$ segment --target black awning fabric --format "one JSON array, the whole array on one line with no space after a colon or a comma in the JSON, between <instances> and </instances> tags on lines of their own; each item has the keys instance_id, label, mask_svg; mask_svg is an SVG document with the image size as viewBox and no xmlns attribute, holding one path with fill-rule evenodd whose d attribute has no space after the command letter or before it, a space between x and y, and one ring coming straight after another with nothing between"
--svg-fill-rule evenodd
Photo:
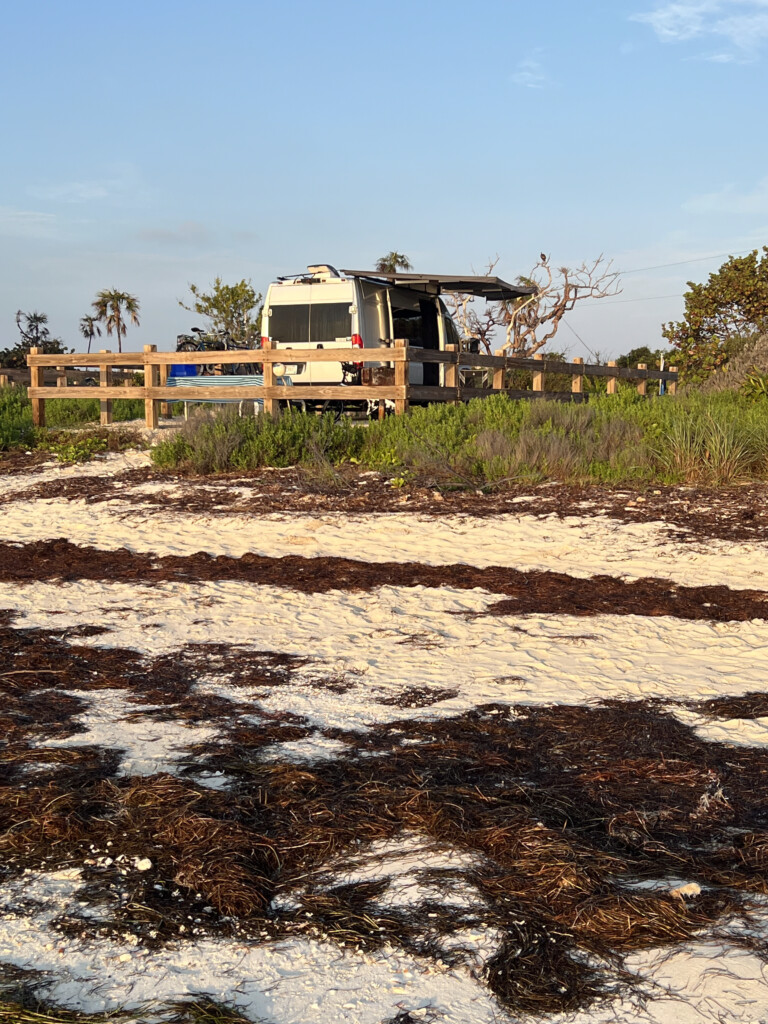
<instances>
[{"instance_id":1,"label":"black awning fabric","mask_svg":"<svg viewBox=\"0 0 768 1024\"><path fill-rule=\"evenodd\" d=\"M438 295L444 292L458 292L471 294L492 301L510 301L536 293L536 288L532 286L511 284L497 277L401 273L384 273L376 271L350 270L344 269L340 272L352 278L360 278L392 285L398 285Z\"/></svg>"}]
</instances>

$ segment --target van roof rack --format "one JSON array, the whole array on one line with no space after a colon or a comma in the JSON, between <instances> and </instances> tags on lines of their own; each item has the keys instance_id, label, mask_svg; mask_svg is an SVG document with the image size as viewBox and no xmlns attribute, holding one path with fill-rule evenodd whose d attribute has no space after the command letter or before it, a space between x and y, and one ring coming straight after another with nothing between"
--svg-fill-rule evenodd
<instances>
[{"instance_id":1,"label":"van roof rack","mask_svg":"<svg viewBox=\"0 0 768 1024\"><path fill-rule=\"evenodd\" d=\"M537 290L536 286L510 284L495 276L463 276L434 274L396 273L342 269L341 273L354 278L361 278L381 283L400 284L426 293L439 295L444 292L458 292L471 294L492 301L511 301L524 296L535 294Z\"/></svg>"}]
</instances>

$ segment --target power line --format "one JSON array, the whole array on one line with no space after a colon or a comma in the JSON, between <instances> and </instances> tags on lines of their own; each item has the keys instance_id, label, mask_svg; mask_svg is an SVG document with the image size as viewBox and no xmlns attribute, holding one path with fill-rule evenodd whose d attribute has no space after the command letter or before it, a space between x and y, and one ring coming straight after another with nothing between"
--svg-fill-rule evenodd
<instances>
[{"instance_id":1,"label":"power line","mask_svg":"<svg viewBox=\"0 0 768 1024\"><path fill-rule=\"evenodd\" d=\"M718 254L670 263L623 271L619 272L620 276L660 269L664 269L733 256L743 255L752 252L753 248L735 252ZM671 298L682 298L679 292L670 294L604 301L603 300L581 304L578 308L589 308L593 306L602 306L614 304L653 301Z\"/></svg>"},{"instance_id":2,"label":"power line","mask_svg":"<svg viewBox=\"0 0 768 1024\"><path fill-rule=\"evenodd\" d=\"M567 320L563 319L562 321L574 335L583 346L589 355L597 362L598 357L595 352L593 352Z\"/></svg>"},{"instance_id":3,"label":"power line","mask_svg":"<svg viewBox=\"0 0 768 1024\"><path fill-rule=\"evenodd\" d=\"M731 256L746 255L754 250L751 249L729 253L725 253L717 254L670 263L628 270L619 272L623 275L644 272L659 269L663 269L716 259L725 258Z\"/></svg>"},{"instance_id":4,"label":"power line","mask_svg":"<svg viewBox=\"0 0 768 1024\"><path fill-rule=\"evenodd\" d=\"M634 298L610 300L606 301L602 300L598 300L590 303L584 303L578 308L588 308L592 306L599 306L615 304L650 301L671 298L682 298L681 293L671 293L671 294Z\"/></svg>"}]
</instances>

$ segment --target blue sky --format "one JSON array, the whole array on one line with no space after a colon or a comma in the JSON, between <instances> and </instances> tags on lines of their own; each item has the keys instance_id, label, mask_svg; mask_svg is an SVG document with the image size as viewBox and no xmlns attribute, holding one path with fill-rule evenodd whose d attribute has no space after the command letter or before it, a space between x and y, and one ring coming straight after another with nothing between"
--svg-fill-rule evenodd
<instances>
[{"instance_id":1,"label":"blue sky","mask_svg":"<svg viewBox=\"0 0 768 1024\"><path fill-rule=\"evenodd\" d=\"M296 272L312 261L366 268L391 247L408 254L416 269L463 274L499 254L498 275L511 279L529 270L542 250L561 266L606 253L626 274L621 297L574 311L555 346L585 356L584 346L608 356L660 339L659 324L680 314L686 279L702 280L730 254L768 243L768 138L764 129L767 89L768 0L551 0L546 4L518 0L353 2L308 0L132 3L30 0L5 7L0 113L4 158L0 166L0 348L15 341L15 309L46 311L53 333L78 346L77 323L99 288L116 287L139 295L143 326L129 332L129 348L152 342L166 349L195 319L177 306L189 284L249 277L260 291L278 274ZM646 270L703 257L715 258Z\"/></svg>"}]
</instances>

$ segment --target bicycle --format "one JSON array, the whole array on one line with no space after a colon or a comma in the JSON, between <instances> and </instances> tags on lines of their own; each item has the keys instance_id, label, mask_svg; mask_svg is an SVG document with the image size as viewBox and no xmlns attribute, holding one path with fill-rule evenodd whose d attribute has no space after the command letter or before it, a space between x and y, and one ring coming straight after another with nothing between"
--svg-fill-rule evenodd
<instances>
[{"instance_id":1,"label":"bicycle","mask_svg":"<svg viewBox=\"0 0 768 1024\"><path fill-rule=\"evenodd\" d=\"M192 327L191 332L196 336L184 335L177 336L176 352L241 351L253 351L248 343L235 340L227 330L205 332L202 328ZM202 376L221 375L240 376L256 374L262 371L262 363L225 363L221 364L201 364L198 368L198 375Z\"/></svg>"}]
</instances>

